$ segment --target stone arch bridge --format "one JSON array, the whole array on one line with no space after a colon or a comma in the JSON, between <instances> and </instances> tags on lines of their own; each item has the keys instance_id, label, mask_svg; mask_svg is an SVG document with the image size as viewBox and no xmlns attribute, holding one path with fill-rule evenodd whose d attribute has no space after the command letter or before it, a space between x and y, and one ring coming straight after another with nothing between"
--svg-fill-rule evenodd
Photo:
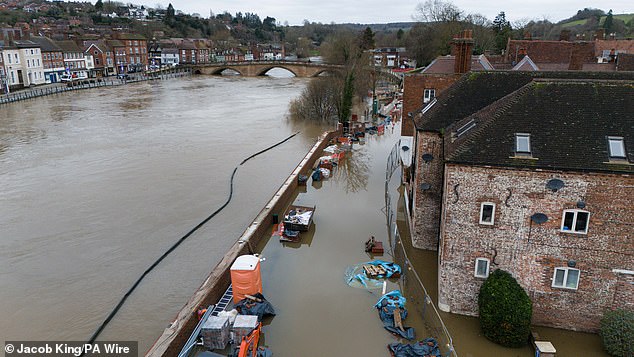
<instances>
[{"instance_id":1,"label":"stone arch bridge","mask_svg":"<svg viewBox=\"0 0 634 357\"><path fill-rule=\"evenodd\" d=\"M333 73L341 70L344 66L327 64L296 61L246 61L242 62L226 62L195 65L191 66L193 74L219 75L225 70L232 70L238 72L241 76L249 77L264 76L270 70L274 68L282 68L292 73L297 77L315 77L325 73Z\"/></svg>"}]
</instances>

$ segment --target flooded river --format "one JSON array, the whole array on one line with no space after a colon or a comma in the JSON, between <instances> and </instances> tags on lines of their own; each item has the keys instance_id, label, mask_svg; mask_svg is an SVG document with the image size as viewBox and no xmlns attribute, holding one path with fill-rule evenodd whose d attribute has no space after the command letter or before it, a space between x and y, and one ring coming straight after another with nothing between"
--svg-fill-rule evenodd
<instances>
[{"instance_id":1,"label":"flooded river","mask_svg":"<svg viewBox=\"0 0 634 357\"><path fill-rule=\"evenodd\" d=\"M299 131L298 136L239 167L232 203L184 243L149 274L99 338L103 340L138 340L141 353L147 350L306 153L326 126L290 123L286 118L288 103L306 86L306 79L282 78L195 77L162 82L142 83L52 96L0 107L0 323L0 335L6 340L86 340L134 282L174 242L223 204L228 194L230 173L244 158ZM273 239L263 249L265 290L279 313L265 329L265 342L278 356L387 356L386 344L395 341L382 327L373 307L378 294L346 286L343 274L348 265L368 260L361 243L370 235L385 237L384 192L385 162L390 149L398 139L399 123L382 136L369 137L364 145L358 145L330 180L311 184L296 196L296 204L317 205L315 226L302 244L281 244ZM442 314L459 356L533 356L531 348L508 350L490 343L480 334L477 319L448 314ZM561 356L603 356L598 336L537 327L538 333L555 344ZM409 255L432 296L436 296L436 253L415 250ZM415 327L423 324L415 315L407 321Z\"/></svg>"},{"instance_id":2,"label":"flooded river","mask_svg":"<svg viewBox=\"0 0 634 357\"><path fill-rule=\"evenodd\" d=\"M146 351L305 154L325 128L308 125L298 127L285 119L289 101L298 95L307 83L305 79L285 78L195 77L168 81L149 82L51 96L0 107L0 287L0 335L5 340L87 340L130 286L165 250L222 204L228 195L230 172L246 157L299 131L299 136L241 166L236 177L233 200L226 209L186 241L147 277L100 336L100 340L139 340L140 351Z\"/></svg>"}]
</instances>

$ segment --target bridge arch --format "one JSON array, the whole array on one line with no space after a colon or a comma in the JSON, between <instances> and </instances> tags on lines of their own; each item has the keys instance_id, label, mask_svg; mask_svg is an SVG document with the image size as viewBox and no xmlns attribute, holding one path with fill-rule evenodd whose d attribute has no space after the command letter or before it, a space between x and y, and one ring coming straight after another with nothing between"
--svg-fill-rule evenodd
<instances>
[{"instance_id":1,"label":"bridge arch","mask_svg":"<svg viewBox=\"0 0 634 357\"><path fill-rule=\"evenodd\" d=\"M298 77L297 72L292 69L286 66L282 65L273 65L265 67L264 67L259 70L256 74L256 76L262 76L266 75L267 72L273 69L278 68L283 69L291 73L296 77Z\"/></svg>"},{"instance_id":2,"label":"bridge arch","mask_svg":"<svg viewBox=\"0 0 634 357\"><path fill-rule=\"evenodd\" d=\"M239 69L234 66L224 66L222 67L212 68L209 74L214 75L222 75L222 72L226 70L231 70L237 72L239 75L244 76L244 73Z\"/></svg>"}]
</instances>

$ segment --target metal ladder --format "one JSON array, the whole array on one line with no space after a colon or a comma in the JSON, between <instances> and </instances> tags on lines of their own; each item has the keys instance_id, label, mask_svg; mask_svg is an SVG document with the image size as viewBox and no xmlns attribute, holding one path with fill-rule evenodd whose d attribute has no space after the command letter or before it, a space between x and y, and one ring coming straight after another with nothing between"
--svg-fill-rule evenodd
<instances>
[{"instance_id":1,"label":"metal ladder","mask_svg":"<svg viewBox=\"0 0 634 357\"><path fill-rule=\"evenodd\" d=\"M231 283L219 301L214 307L211 313L212 316L218 316L218 313L225 310L233 298L233 293L232 286Z\"/></svg>"}]
</instances>

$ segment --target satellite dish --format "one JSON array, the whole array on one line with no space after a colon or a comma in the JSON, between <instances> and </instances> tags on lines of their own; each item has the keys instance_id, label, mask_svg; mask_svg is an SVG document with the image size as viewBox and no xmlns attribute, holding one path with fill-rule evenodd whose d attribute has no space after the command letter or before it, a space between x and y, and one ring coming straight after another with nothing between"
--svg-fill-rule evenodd
<instances>
[{"instance_id":1,"label":"satellite dish","mask_svg":"<svg viewBox=\"0 0 634 357\"><path fill-rule=\"evenodd\" d=\"M403 151L408 151L410 149L409 146L405 145L403 145L402 148Z\"/></svg>"},{"instance_id":2,"label":"satellite dish","mask_svg":"<svg viewBox=\"0 0 634 357\"><path fill-rule=\"evenodd\" d=\"M564 187L565 185L563 181L559 179L552 179L547 182L546 187L554 192L555 192Z\"/></svg>"},{"instance_id":3,"label":"satellite dish","mask_svg":"<svg viewBox=\"0 0 634 357\"><path fill-rule=\"evenodd\" d=\"M578 209L584 209L586 207L586 203L583 201L578 201L576 205Z\"/></svg>"},{"instance_id":4,"label":"satellite dish","mask_svg":"<svg viewBox=\"0 0 634 357\"><path fill-rule=\"evenodd\" d=\"M432 161L433 159L433 155L428 153L424 154L422 156L423 161L428 162Z\"/></svg>"},{"instance_id":5,"label":"satellite dish","mask_svg":"<svg viewBox=\"0 0 634 357\"><path fill-rule=\"evenodd\" d=\"M531 216L531 220L536 223L538 224L542 224L548 221L548 217L543 213L536 213Z\"/></svg>"},{"instance_id":6,"label":"satellite dish","mask_svg":"<svg viewBox=\"0 0 634 357\"><path fill-rule=\"evenodd\" d=\"M428 183L422 183L420 186L421 190L425 191L430 189L431 187L432 186Z\"/></svg>"}]
</instances>

